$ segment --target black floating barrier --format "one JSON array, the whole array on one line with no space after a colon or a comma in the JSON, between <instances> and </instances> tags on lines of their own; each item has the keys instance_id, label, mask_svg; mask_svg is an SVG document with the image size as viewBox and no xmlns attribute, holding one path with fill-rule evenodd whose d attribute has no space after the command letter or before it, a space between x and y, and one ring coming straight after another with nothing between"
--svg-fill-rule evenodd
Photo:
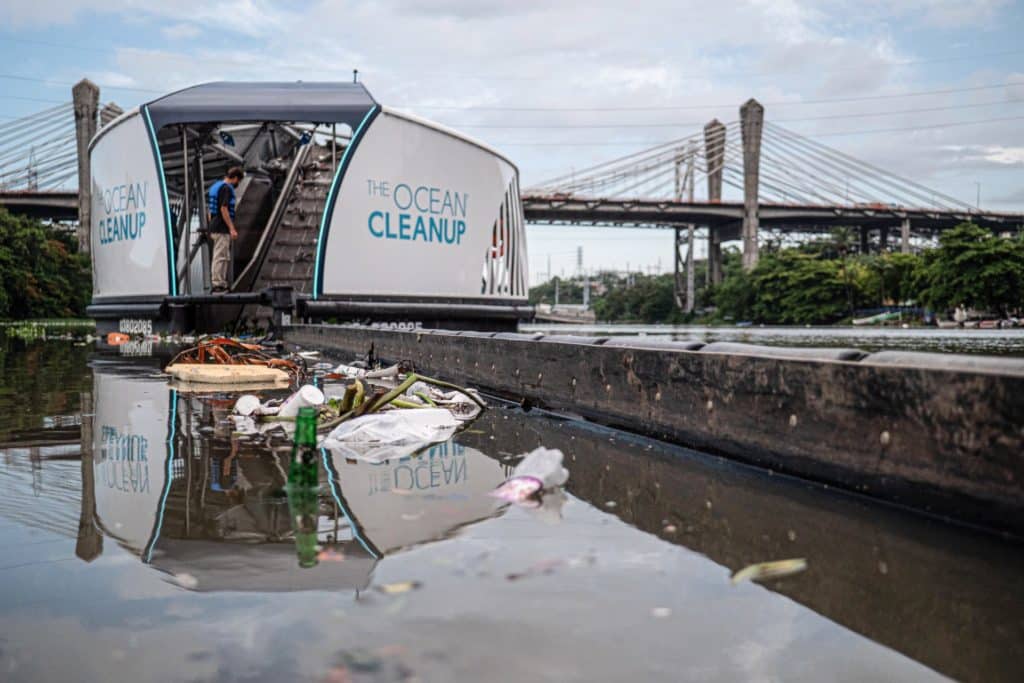
<instances>
[{"instance_id":1,"label":"black floating barrier","mask_svg":"<svg viewBox=\"0 0 1024 683\"><path fill-rule=\"evenodd\" d=\"M510 398L586 417L600 423L648 435L968 523L1024 537L1024 360L936 354L866 353L856 349L781 348L718 342L701 347L699 342L636 339L631 343L614 339L591 344L525 335L453 336L435 332L382 330L357 326L300 325L284 329L284 339L327 352L362 355L371 348L382 361L410 360L423 372Z\"/></svg>"}]
</instances>

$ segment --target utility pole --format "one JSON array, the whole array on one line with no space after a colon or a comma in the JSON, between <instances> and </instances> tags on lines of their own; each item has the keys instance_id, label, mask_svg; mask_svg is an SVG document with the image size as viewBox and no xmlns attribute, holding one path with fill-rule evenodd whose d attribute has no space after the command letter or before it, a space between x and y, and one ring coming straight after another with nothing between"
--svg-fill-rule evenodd
<instances>
[{"instance_id":1,"label":"utility pole","mask_svg":"<svg viewBox=\"0 0 1024 683\"><path fill-rule=\"evenodd\" d=\"M677 225L674 229L673 254L674 269L673 274L674 300L677 308L685 309L683 271L685 267L681 253L682 241L682 229ZM674 197L675 202L681 202L686 183L685 174L681 167L685 160L685 156L681 148L677 153L674 162Z\"/></svg>"},{"instance_id":2,"label":"utility pole","mask_svg":"<svg viewBox=\"0 0 1024 683\"><path fill-rule=\"evenodd\" d=\"M691 222L688 226L688 240L686 264L686 298L685 313L693 313L695 306L695 266L694 262L695 236L695 224ZM692 140L689 146L687 177L687 201L692 204L694 200L695 168L696 145Z\"/></svg>"},{"instance_id":3,"label":"utility pole","mask_svg":"<svg viewBox=\"0 0 1024 683\"><path fill-rule=\"evenodd\" d=\"M88 146L97 129L97 119L100 89L88 79L82 79L72 89L78 164L78 197L79 209L78 213L79 223L77 231L79 251L87 254L90 250L91 209L91 172Z\"/></svg>"}]
</instances>

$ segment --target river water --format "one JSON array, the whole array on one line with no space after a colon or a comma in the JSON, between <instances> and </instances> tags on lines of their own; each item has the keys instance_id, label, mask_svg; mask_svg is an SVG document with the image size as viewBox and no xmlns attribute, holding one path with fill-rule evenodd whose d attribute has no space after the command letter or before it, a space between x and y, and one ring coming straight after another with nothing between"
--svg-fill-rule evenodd
<instances>
[{"instance_id":1,"label":"river water","mask_svg":"<svg viewBox=\"0 0 1024 683\"><path fill-rule=\"evenodd\" d=\"M748 327L718 326L599 324L538 324L520 325L520 331L595 336L639 335L678 340L729 341L778 346L854 347L870 352L884 350L902 350L1024 356L1024 328L996 329L953 329L885 327L818 327L752 326Z\"/></svg>"},{"instance_id":2,"label":"river water","mask_svg":"<svg viewBox=\"0 0 1024 683\"><path fill-rule=\"evenodd\" d=\"M233 397L183 393L169 386L158 359L109 356L85 344L11 341L0 344L0 679L7 681L358 681L887 680L1019 680L1024 658L1024 550L1019 544L813 485L617 431L497 404L450 442L376 465L322 451L317 565L300 568L283 486L288 454L287 439L254 440L233 435L224 420ZM571 475L564 496L549 496L537 510L504 506L485 493L505 478L519 455L541 445L563 450ZM807 571L782 578L731 585L730 574L747 564L805 557Z\"/></svg>"}]
</instances>

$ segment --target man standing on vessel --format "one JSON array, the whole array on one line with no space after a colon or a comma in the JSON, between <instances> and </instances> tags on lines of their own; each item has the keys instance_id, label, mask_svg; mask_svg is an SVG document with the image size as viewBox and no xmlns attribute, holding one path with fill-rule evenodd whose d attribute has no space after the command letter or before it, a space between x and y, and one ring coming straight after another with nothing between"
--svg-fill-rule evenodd
<instances>
[{"instance_id":1,"label":"man standing on vessel","mask_svg":"<svg viewBox=\"0 0 1024 683\"><path fill-rule=\"evenodd\" d=\"M227 279L231 261L231 241L237 239L238 234L234 224L235 212L235 190L244 175L244 171L239 166L229 168L224 178L214 183L210 188L208 194L209 224L208 226L213 245L211 282L213 292L227 292L229 284Z\"/></svg>"}]
</instances>

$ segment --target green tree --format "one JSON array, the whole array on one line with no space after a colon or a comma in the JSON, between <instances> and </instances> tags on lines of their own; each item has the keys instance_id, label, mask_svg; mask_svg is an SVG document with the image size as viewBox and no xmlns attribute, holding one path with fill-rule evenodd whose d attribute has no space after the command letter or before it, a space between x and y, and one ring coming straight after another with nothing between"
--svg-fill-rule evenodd
<instances>
[{"instance_id":1,"label":"green tree","mask_svg":"<svg viewBox=\"0 0 1024 683\"><path fill-rule=\"evenodd\" d=\"M854 308L870 303L868 292L872 274L864 263L852 258L823 258L807 248L795 248L764 254L754 269L746 273L738 264L728 267L725 280L715 293L720 317L735 320L748 320L764 323L795 324L832 323L850 315Z\"/></svg>"},{"instance_id":2,"label":"green tree","mask_svg":"<svg viewBox=\"0 0 1024 683\"><path fill-rule=\"evenodd\" d=\"M1005 314L1024 305L1024 243L1019 239L1007 239L994 235L990 231L970 223L964 223L942 234L939 248L925 252L916 280L923 301L937 310L952 308L960 304Z\"/></svg>"},{"instance_id":3,"label":"green tree","mask_svg":"<svg viewBox=\"0 0 1024 683\"><path fill-rule=\"evenodd\" d=\"M681 316L675 304L674 295L674 275L647 276L635 273L631 279L631 285L621 278L606 290L606 294L594 299L593 306L596 317L603 321L641 322L648 323L673 323L681 321Z\"/></svg>"},{"instance_id":4,"label":"green tree","mask_svg":"<svg viewBox=\"0 0 1024 683\"><path fill-rule=\"evenodd\" d=\"M529 290L529 302L535 305L540 303L555 304L555 282L558 281L559 304L581 304L583 300L583 287L581 282L573 279L559 278L557 276L534 287Z\"/></svg>"},{"instance_id":5,"label":"green tree","mask_svg":"<svg viewBox=\"0 0 1024 683\"><path fill-rule=\"evenodd\" d=\"M884 253L870 258L865 262L872 274L872 282L869 290L875 293L877 303L885 305L888 300L897 304L914 300L920 295L915 284L922 264L922 257L916 254L902 253Z\"/></svg>"},{"instance_id":6,"label":"green tree","mask_svg":"<svg viewBox=\"0 0 1024 683\"><path fill-rule=\"evenodd\" d=\"M77 242L71 233L26 217L14 215L0 207L0 318L13 319L83 316L91 295L90 259L77 251Z\"/></svg>"}]
</instances>

